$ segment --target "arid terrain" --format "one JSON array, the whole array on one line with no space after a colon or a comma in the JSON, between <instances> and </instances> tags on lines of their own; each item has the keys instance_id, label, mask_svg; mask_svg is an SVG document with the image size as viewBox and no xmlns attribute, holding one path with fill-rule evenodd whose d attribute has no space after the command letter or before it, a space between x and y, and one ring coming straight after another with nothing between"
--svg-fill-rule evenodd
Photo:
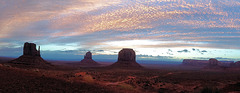
<instances>
[{"instance_id":1,"label":"arid terrain","mask_svg":"<svg viewBox=\"0 0 240 93\"><path fill-rule=\"evenodd\" d=\"M71 93L75 92L82 93L105 93L109 92L114 93L176 93L229 93L227 92L236 93L240 92L240 70L224 69L216 70L193 67L184 66L180 65L148 65L140 64L145 68L139 69L130 69L110 68L106 66L112 63L105 63L100 67L82 67L75 62L66 62L48 61L54 65L50 68L42 69L44 68L34 68L22 66L18 66L7 63L5 63L13 59L1 57L0 72L0 93L35 92L39 92L44 93L48 92L59 93Z\"/></svg>"}]
</instances>

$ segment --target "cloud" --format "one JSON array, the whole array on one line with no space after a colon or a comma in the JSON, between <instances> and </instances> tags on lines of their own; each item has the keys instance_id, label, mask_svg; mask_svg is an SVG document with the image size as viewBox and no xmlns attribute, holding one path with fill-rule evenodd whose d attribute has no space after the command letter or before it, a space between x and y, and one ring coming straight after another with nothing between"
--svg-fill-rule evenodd
<instances>
[{"instance_id":1,"label":"cloud","mask_svg":"<svg viewBox=\"0 0 240 93\"><path fill-rule=\"evenodd\" d=\"M205 50L200 51L198 48L197 52L203 55L205 53L207 53L207 51Z\"/></svg>"},{"instance_id":2,"label":"cloud","mask_svg":"<svg viewBox=\"0 0 240 93\"><path fill-rule=\"evenodd\" d=\"M223 19L219 21L217 20L199 20L198 18L208 17L208 19L219 16L223 17L224 16L228 16L228 13L226 11L222 12L220 6L219 10L213 9L209 10L212 6L207 5L212 1L206 2L200 2L192 3L188 1L184 3L178 2L165 3L161 6L156 6L154 3L150 2L139 1L139 2L130 1L131 5L130 4L126 6L113 8L115 10L109 9L109 12L104 12L96 15L90 16L92 15L78 14L74 15L67 18L63 17L62 19L55 20L57 21L53 23L66 23L63 25L54 25L54 27L59 28L68 26L73 22L78 24L74 24L80 28L73 29L70 33L66 31L54 34L57 36L65 36L80 35L93 32L100 31L110 30L121 31L129 31L139 29L145 29L154 28L160 26L170 25L175 26L182 26L196 28L239 28L238 19L230 22L230 21ZM170 19L177 20L175 21L167 21ZM145 5L144 3L150 4L150 6ZM197 11L201 8L202 12ZM184 16L193 16L189 18ZM224 23L224 25L219 23L219 22ZM187 8L181 8L187 6ZM169 11L163 11L167 9ZM81 23L82 20L85 23ZM79 22L80 19L80 24Z\"/></svg>"},{"instance_id":3,"label":"cloud","mask_svg":"<svg viewBox=\"0 0 240 93\"><path fill-rule=\"evenodd\" d=\"M42 46L52 46L51 50L62 50L66 51L71 50L79 50L83 49L90 50L105 50L96 52L100 54L103 52L107 54L116 54L122 47L145 48L184 48L182 49L196 47L200 50L194 49L181 50L176 53L195 53L206 54L211 53L207 50L201 49L199 48L228 49L240 49L239 41L240 29L240 24L239 12L240 2L237 0L227 0L223 1L211 0L198 0L194 1L188 0L135 0L128 1L120 0L73 0L69 1L63 0L43 0L39 1L35 0L1 0L0 3L0 48L6 47L10 48L12 46L19 47L26 41L35 43ZM171 56L175 51L163 51Z\"/></svg>"},{"instance_id":4,"label":"cloud","mask_svg":"<svg viewBox=\"0 0 240 93\"><path fill-rule=\"evenodd\" d=\"M231 58L217 57L212 57L218 60L219 61L236 61L240 59L237 59ZM193 57L194 59L201 60L208 60L212 58L210 57Z\"/></svg>"},{"instance_id":5,"label":"cloud","mask_svg":"<svg viewBox=\"0 0 240 93\"><path fill-rule=\"evenodd\" d=\"M202 54L209 52L206 50L202 50L194 48L192 48L192 51L195 52Z\"/></svg>"},{"instance_id":6,"label":"cloud","mask_svg":"<svg viewBox=\"0 0 240 93\"><path fill-rule=\"evenodd\" d=\"M174 52L170 49L167 49L169 50L165 53L169 55L175 55L171 52Z\"/></svg>"},{"instance_id":7,"label":"cloud","mask_svg":"<svg viewBox=\"0 0 240 93\"><path fill-rule=\"evenodd\" d=\"M104 0L99 1L93 0L75 0L68 2L63 1L59 2L55 0L50 1L44 0L40 3L37 1L22 1L14 2L10 0L8 1L3 1L0 3L11 4L5 7L6 11L1 9L3 13L0 19L4 25L10 25L8 26L2 26L1 37L9 37L19 39L23 41L34 41L44 39L47 41L54 39L62 39L63 36L85 36L89 34L98 34L98 32L105 32L107 31L111 33L122 34L116 36L111 34L106 40L110 40L115 38L120 39L125 39L125 40L133 38L140 39L160 39L166 41L172 40L199 41L215 43L217 39L215 38L240 38L236 37L225 36L227 30L218 32L206 31L194 31L203 28L208 31L211 28L233 28L225 25L235 25L234 29L238 29L239 18L235 18L236 16L230 14L226 11L224 11L221 5L226 4L217 2L205 1L207 2L197 1L191 2L187 0L179 1L157 1L159 0L148 2L143 0L126 2L117 0L112 1ZM223 19L224 16L228 16L231 15L234 19ZM14 13L14 18L10 18L7 14L10 13ZM216 33L224 35L220 37L213 37ZM17 13L15 7L9 7L11 6L15 6L19 7ZM211 46L206 44L207 47L215 47L220 45ZM138 34L141 30L146 30L145 32ZM233 5L232 2L224 2L231 5ZM207 33L213 34L212 35L204 36ZM210 20L215 18L213 17L220 18L216 20ZM237 7L237 2L239 1L234 1ZM202 12L195 11L200 9ZM44 7L50 5L51 3L51 7ZM99 42L94 40L91 42ZM189 29L182 28L182 26ZM163 29L161 30L154 30L156 29ZM206 20L200 20L202 19L208 19ZM238 33L232 31L234 33ZM220 26L213 26L218 25ZM224 26L226 27L219 27Z\"/></svg>"},{"instance_id":8,"label":"cloud","mask_svg":"<svg viewBox=\"0 0 240 93\"><path fill-rule=\"evenodd\" d=\"M99 9L110 5L120 3L117 0L109 2L108 0L100 0L102 1L96 0L76 0L68 1L50 0L52 1L46 0L37 1L35 0L26 0L22 1L6 0L5 1L1 1L0 4L3 5L0 9L1 12L0 17L0 29L1 27L0 34L0 38L12 37L11 35L16 32L19 32L20 29L23 29L28 28L29 24L31 26L32 24L37 23L40 21L47 21L51 22L51 20L56 19L60 17L68 17L68 15L72 15L76 13L82 13L95 10L95 9ZM48 30L57 30L50 28L52 27L47 27ZM36 31L31 31L31 33L38 32ZM35 29L30 29L33 30L37 30Z\"/></svg>"},{"instance_id":9,"label":"cloud","mask_svg":"<svg viewBox=\"0 0 240 93\"><path fill-rule=\"evenodd\" d=\"M186 53L191 52L189 50L185 49L184 50L178 51L176 52L182 53Z\"/></svg>"},{"instance_id":10,"label":"cloud","mask_svg":"<svg viewBox=\"0 0 240 93\"><path fill-rule=\"evenodd\" d=\"M137 55L136 58L137 56L137 60L141 60L141 61L146 60L150 61L148 60L155 61L159 61L157 62L161 61L159 62L164 61L179 61L179 59L177 59L171 56L158 56L144 55ZM150 63L152 62L147 62Z\"/></svg>"}]
</instances>

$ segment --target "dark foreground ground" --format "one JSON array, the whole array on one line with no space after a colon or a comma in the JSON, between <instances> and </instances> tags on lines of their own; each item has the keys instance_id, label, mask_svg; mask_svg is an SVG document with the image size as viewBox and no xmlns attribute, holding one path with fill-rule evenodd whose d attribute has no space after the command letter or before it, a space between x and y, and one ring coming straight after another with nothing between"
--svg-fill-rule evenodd
<instances>
[{"instance_id":1,"label":"dark foreground ground","mask_svg":"<svg viewBox=\"0 0 240 93\"><path fill-rule=\"evenodd\" d=\"M0 93L34 93L38 92L45 93L104 93L112 92L111 93L164 93L240 93L240 70L233 70L229 69L225 70L211 69L205 69L193 67L189 67L177 65L159 65L157 66L145 65L146 69L122 69L102 67L80 67L73 63L67 64L63 62L52 62L55 66L49 69L30 68L20 67L16 67L9 64L0 64ZM2 63L6 62L7 60L2 61ZM148 69L153 68L155 69Z\"/></svg>"}]
</instances>

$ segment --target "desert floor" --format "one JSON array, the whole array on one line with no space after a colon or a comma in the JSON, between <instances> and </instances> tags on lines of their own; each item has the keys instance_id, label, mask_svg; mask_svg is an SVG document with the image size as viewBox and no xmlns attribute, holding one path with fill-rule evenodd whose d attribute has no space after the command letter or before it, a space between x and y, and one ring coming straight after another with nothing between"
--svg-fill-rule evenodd
<instances>
[{"instance_id":1,"label":"desert floor","mask_svg":"<svg viewBox=\"0 0 240 93\"><path fill-rule=\"evenodd\" d=\"M147 65L141 64L146 68L140 69L132 69L110 68L106 66L111 63L105 63L100 67L82 67L75 62L53 61L48 61L55 65L50 68L45 69L41 68L32 68L28 66L23 66L8 64L7 62L12 58L5 58L1 57L0 60L1 61L0 68L0 93L10 93L12 92L17 93L21 92L34 93L38 92L45 93L49 92L58 93L70 93L74 92L81 93L141 93L147 92L148 93L209 93L225 93L229 92L238 93L240 92L240 69L205 69L201 67L191 67L179 65Z\"/></svg>"}]
</instances>

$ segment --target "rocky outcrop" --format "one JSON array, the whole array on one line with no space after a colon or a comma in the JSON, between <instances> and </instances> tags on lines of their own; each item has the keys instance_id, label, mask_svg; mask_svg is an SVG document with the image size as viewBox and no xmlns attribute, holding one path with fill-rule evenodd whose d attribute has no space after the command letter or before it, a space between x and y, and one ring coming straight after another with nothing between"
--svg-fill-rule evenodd
<instances>
[{"instance_id":1,"label":"rocky outcrop","mask_svg":"<svg viewBox=\"0 0 240 93\"><path fill-rule=\"evenodd\" d=\"M92 54L89 50L84 56L84 59L92 59Z\"/></svg>"},{"instance_id":2,"label":"rocky outcrop","mask_svg":"<svg viewBox=\"0 0 240 93\"><path fill-rule=\"evenodd\" d=\"M118 54L118 61L111 65L111 67L115 67L126 68L142 68L142 66L137 63L136 60L136 55L134 50L132 49L125 48L121 50Z\"/></svg>"},{"instance_id":3,"label":"rocky outcrop","mask_svg":"<svg viewBox=\"0 0 240 93\"><path fill-rule=\"evenodd\" d=\"M23 65L33 67L38 67L42 68L42 67L44 68L49 66L53 66L52 65L43 59L40 54L40 46L37 51L36 46L36 44L32 43L30 43L26 42L24 45L23 51L23 55L18 58L11 61L8 63L12 63L18 65Z\"/></svg>"},{"instance_id":4,"label":"rocky outcrop","mask_svg":"<svg viewBox=\"0 0 240 93\"><path fill-rule=\"evenodd\" d=\"M36 48L36 44L32 43L30 43L26 42L24 45L23 51L23 55L34 56L40 56L40 45L37 51Z\"/></svg>"},{"instance_id":5,"label":"rocky outcrop","mask_svg":"<svg viewBox=\"0 0 240 93\"><path fill-rule=\"evenodd\" d=\"M238 61L234 63L230 66L233 67L240 67L240 61Z\"/></svg>"},{"instance_id":6,"label":"rocky outcrop","mask_svg":"<svg viewBox=\"0 0 240 93\"><path fill-rule=\"evenodd\" d=\"M99 66L100 64L96 62L92 59L92 54L89 50L84 56L84 58L85 59L81 60L80 65L92 67L90 66Z\"/></svg>"},{"instance_id":7,"label":"rocky outcrop","mask_svg":"<svg viewBox=\"0 0 240 93\"><path fill-rule=\"evenodd\" d=\"M222 62L220 62L216 59L213 58L209 59L209 61L208 65L204 67L204 70L225 70L229 67L225 66L221 66L223 65ZM220 65L221 63L222 65ZM230 63L229 64L230 66Z\"/></svg>"},{"instance_id":8,"label":"rocky outcrop","mask_svg":"<svg viewBox=\"0 0 240 93\"><path fill-rule=\"evenodd\" d=\"M17 64L30 65L42 66L43 65L50 65L50 63L49 63L42 58L37 56L29 56L23 55L18 58L11 61L11 63Z\"/></svg>"},{"instance_id":9,"label":"rocky outcrop","mask_svg":"<svg viewBox=\"0 0 240 93\"><path fill-rule=\"evenodd\" d=\"M123 49L119 52L118 57L118 61L123 61L136 62L136 55L134 50L132 49Z\"/></svg>"},{"instance_id":10,"label":"rocky outcrop","mask_svg":"<svg viewBox=\"0 0 240 93\"><path fill-rule=\"evenodd\" d=\"M182 63L184 65L197 66L204 66L208 65L208 60L198 60L188 59L184 59Z\"/></svg>"},{"instance_id":11,"label":"rocky outcrop","mask_svg":"<svg viewBox=\"0 0 240 93\"><path fill-rule=\"evenodd\" d=\"M233 61L217 61L216 59L202 60L198 60L188 59L184 59L182 63L183 65L194 66L216 66L216 65L224 67L231 67L233 65Z\"/></svg>"},{"instance_id":12,"label":"rocky outcrop","mask_svg":"<svg viewBox=\"0 0 240 93\"><path fill-rule=\"evenodd\" d=\"M240 61L238 61L233 64L236 66L240 66Z\"/></svg>"},{"instance_id":13,"label":"rocky outcrop","mask_svg":"<svg viewBox=\"0 0 240 93\"><path fill-rule=\"evenodd\" d=\"M219 61L216 59L213 58L209 59L209 66L218 66Z\"/></svg>"}]
</instances>

